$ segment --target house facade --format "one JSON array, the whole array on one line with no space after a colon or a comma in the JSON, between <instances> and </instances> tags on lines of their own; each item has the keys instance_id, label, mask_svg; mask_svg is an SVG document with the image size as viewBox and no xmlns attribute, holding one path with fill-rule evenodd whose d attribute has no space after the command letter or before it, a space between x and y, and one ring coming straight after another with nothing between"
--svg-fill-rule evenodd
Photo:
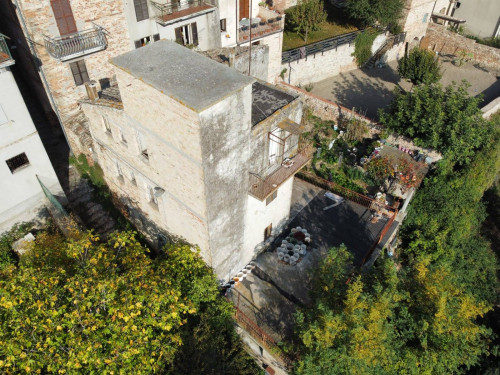
<instances>
[{"instance_id":1,"label":"house facade","mask_svg":"<svg viewBox=\"0 0 500 375\"><path fill-rule=\"evenodd\" d=\"M169 41L161 41L114 58L117 85L115 99L92 96L80 102L88 119L97 157L111 190L119 197L129 218L157 246L161 246L169 236L178 236L199 247L204 260L213 267L221 279L229 279L271 241L288 220L294 175L309 160L306 152L297 150L302 107L299 99ZM178 61L186 62L180 67Z\"/></svg>"},{"instance_id":2,"label":"house facade","mask_svg":"<svg viewBox=\"0 0 500 375\"><path fill-rule=\"evenodd\" d=\"M15 63L10 54L2 34L0 34L0 188L0 233L9 230L15 223L27 221L38 221L46 218L47 214L45 207L45 196L40 183L41 181L53 194L65 197L61 186L19 90L10 67Z\"/></svg>"}]
</instances>

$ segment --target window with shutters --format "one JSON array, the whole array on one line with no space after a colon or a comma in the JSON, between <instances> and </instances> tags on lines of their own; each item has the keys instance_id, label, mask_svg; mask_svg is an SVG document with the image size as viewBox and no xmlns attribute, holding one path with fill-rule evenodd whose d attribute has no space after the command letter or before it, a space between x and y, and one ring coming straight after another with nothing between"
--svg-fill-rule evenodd
<instances>
[{"instance_id":1,"label":"window with shutters","mask_svg":"<svg viewBox=\"0 0 500 375\"><path fill-rule=\"evenodd\" d=\"M149 17L149 12L148 7L147 0L134 0L134 5L136 16L136 18L137 22L148 19Z\"/></svg>"},{"instance_id":2,"label":"window with shutters","mask_svg":"<svg viewBox=\"0 0 500 375\"><path fill-rule=\"evenodd\" d=\"M73 62L69 64L75 83L77 86L81 85L86 82L89 81L89 78L84 59L79 61Z\"/></svg>"},{"instance_id":3,"label":"window with shutters","mask_svg":"<svg viewBox=\"0 0 500 375\"><path fill-rule=\"evenodd\" d=\"M11 173L13 173L25 167L29 166L29 161L25 153L20 153L22 154L17 155L14 157L7 160L6 159L6 163Z\"/></svg>"},{"instance_id":4,"label":"window with shutters","mask_svg":"<svg viewBox=\"0 0 500 375\"><path fill-rule=\"evenodd\" d=\"M175 32L176 42L182 45L191 45L198 46L198 37L197 26L196 22L189 24L176 28L175 27Z\"/></svg>"},{"instance_id":5,"label":"window with shutters","mask_svg":"<svg viewBox=\"0 0 500 375\"><path fill-rule=\"evenodd\" d=\"M62 36L77 32L76 24L73 15L71 7L69 0L51 0L51 5L56 21L57 26L59 30L61 36Z\"/></svg>"}]
</instances>

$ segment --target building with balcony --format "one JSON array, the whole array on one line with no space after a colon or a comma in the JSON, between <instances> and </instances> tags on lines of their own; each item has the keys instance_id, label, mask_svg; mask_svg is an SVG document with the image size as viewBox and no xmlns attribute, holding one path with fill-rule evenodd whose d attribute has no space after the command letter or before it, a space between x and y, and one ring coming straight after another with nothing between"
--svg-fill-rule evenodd
<instances>
[{"instance_id":1,"label":"building with balcony","mask_svg":"<svg viewBox=\"0 0 500 375\"><path fill-rule=\"evenodd\" d=\"M15 63L5 42L5 37L0 33L0 182L0 233L2 233L18 222L42 220L47 217L48 212L45 208L45 197L40 181L53 193L65 197L55 172L25 104L11 70L11 68Z\"/></svg>"},{"instance_id":2,"label":"building with balcony","mask_svg":"<svg viewBox=\"0 0 500 375\"><path fill-rule=\"evenodd\" d=\"M161 41L113 58L117 83L113 95L98 96L89 84L90 97L81 100L81 105L88 119L98 161L113 192L119 197L128 216L148 237L151 242L161 245L170 236L178 236L199 247L206 262L214 268L221 279L228 279L252 259L259 250L286 224L290 210L293 176L310 160L306 151L297 149L303 106L298 98L245 75L170 41Z\"/></svg>"}]
</instances>

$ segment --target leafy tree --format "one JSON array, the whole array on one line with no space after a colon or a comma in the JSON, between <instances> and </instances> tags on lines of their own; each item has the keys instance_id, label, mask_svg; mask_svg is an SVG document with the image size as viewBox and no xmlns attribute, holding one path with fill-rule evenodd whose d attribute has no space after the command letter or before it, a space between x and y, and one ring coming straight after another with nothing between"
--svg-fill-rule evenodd
<instances>
[{"instance_id":1,"label":"leafy tree","mask_svg":"<svg viewBox=\"0 0 500 375\"><path fill-rule=\"evenodd\" d=\"M398 73L403 78L409 79L414 84L422 84L420 83L430 84L438 82L441 77L440 67L437 59L433 52L425 49L415 48L410 51L411 52L398 61Z\"/></svg>"},{"instance_id":2,"label":"leafy tree","mask_svg":"<svg viewBox=\"0 0 500 375\"><path fill-rule=\"evenodd\" d=\"M404 4L404 0L346 0L346 13L352 18L360 21L363 26L374 25L377 21L383 26L387 26L391 24L396 24L401 16Z\"/></svg>"},{"instance_id":3,"label":"leafy tree","mask_svg":"<svg viewBox=\"0 0 500 375\"><path fill-rule=\"evenodd\" d=\"M133 232L115 233L105 244L92 233L80 234L74 239L68 241L58 236L40 234L31 252L24 256L18 268L12 266L4 268L0 275L0 366L2 373L91 373L100 374L123 373L171 373L186 334L185 328L195 316L213 329L214 343L221 340L211 322L197 314L210 308L219 312L220 321L230 317L230 310L224 301L217 299L217 290L214 276L198 255L187 246L178 245L169 249L169 258L153 260L146 255L146 249L137 242ZM231 357L221 358L225 353L217 352L210 361L231 362ZM242 356L240 343L233 338L235 350L232 354ZM255 367L247 369L246 374L257 373Z\"/></svg>"},{"instance_id":4,"label":"leafy tree","mask_svg":"<svg viewBox=\"0 0 500 375\"><path fill-rule=\"evenodd\" d=\"M396 90L395 97L388 110L379 112L380 122L388 128L398 133L412 138L416 145L424 147L430 147L450 156L450 160L461 165L466 164L471 161L476 151L484 145L492 131L492 125L482 118L482 114L479 105L482 99L478 97L472 97L467 93L468 83L464 82L460 85L452 84L444 89L438 84L416 86L412 92L404 92Z\"/></svg>"},{"instance_id":5,"label":"leafy tree","mask_svg":"<svg viewBox=\"0 0 500 375\"><path fill-rule=\"evenodd\" d=\"M291 8L287 11L287 21L298 34L302 34L306 43L307 41L309 32L312 31L317 30L320 24L326 21L327 15L324 9L324 5L322 0L300 0L295 7Z\"/></svg>"}]
</instances>

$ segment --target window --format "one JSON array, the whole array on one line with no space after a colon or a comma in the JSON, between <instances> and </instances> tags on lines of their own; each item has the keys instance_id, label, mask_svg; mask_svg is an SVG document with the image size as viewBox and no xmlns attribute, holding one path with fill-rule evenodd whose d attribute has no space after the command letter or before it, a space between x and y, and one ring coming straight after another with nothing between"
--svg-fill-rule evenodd
<instances>
[{"instance_id":1,"label":"window","mask_svg":"<svg viewBox=\"0 0 500 375\"><path fill-rule=\"evenodd\" d=\"M3 110L2 106L0 104L0 125L4 124L8 122L8 119L4 111Z\"/></svg>"},{"instance_id":2,"label":"window","mask_svg":"<svg viewBox=\"0 0 500 375\"><path fill-rule=\"evenodd\" d=\"M143 157L147 160L149 160L149 154L147 145L145 137L144 137L139 133L137 133L137 137L139 152L142 157Z\"/></svg>"},{"instance_id":3,"label":"window","mask_svg":"<svg viewBox=\"0 0 500 375\"><path fill-rule=\"evenodd\" d=\"M154 34L153 37L153 41L156 42L160 40L160 35L158 34Z\"/></svg>"},{"instance_id":4,"label":"window","mask_svg":"<svg viewBox=\"0 0 500 375\"><path fill-rule=\"evenodd\" d=\"M223 32L227 31L226 20L225 18L220 20L220 31Z\"/></svg>"},{"instance_id":5,"label":"window","mask_svg":"<svg viewBox=\"0 0 500 375\"><path fill-rule=\"evenodd\" d=\"M127 141L124 135L123 129L120 126L119 130L120 138L121 142L125 144L126 146L127 142Z\"/></svg>"},{"instance_id":6,"label":"window","mask_svg":"<svg viewBox=\"0 0 500 375\"><path fill-rule=\"evenodd\" d=\"M62 36L77 32L77 28L76 25L69 0L50 0L51 5L59 32L61 36Z\"/></svg>"},{"instance_id":7,"label":"window","mask_svg":"<svg viewBox=\"0 0 500 375\"><path fill-rule=\"evenodd\" d=\"M239 0L239 19L241 20L245 18L249 18L249 13L250 5L249 0Z\"/></svg>"},{"instance_id":8,"label":"window","mask_svg":"<svg viewBox=\"0 0 500 375\"><path fill-rule=\"evenodd\" d=\"M116 165L117 175L118 179L122 181L124 180L122 170L120 165L116 160Z\"/></svg>"},{"instance_id":9,"label":"window","mask_svg":"<svg viewBox=\"0 0 500 375\"><path fill-rule=\"evenodd\" d=\"M130 173L130 180L133 185L137 185L137 182L134 174L131 170Z\"/></svg>"},{"instance_id":10,"label":"window","mask_svg":"<svg viewBox=\"0 0 500 375\"><path fill-rule=\"evenodd\" d=\"M147 0L134 0L134 9L135 7L136 18L137 22L148 19L149 18L149 14Z\"/></svg>"},{"instance_id":11,"label":"window","mask_svg":"<svg viewBox=\"0 0 500 375\"><path fill-rule=\"evenodd\" d=\"M25 153L21 153L21 154L7 160L6 161L7 165L12 173L13 173L25 167L29 166L29 161Z\"/></svg>"},{"instance_id":12,"label":"window","mask_svg":"<svg viewBox=\"0 0 500 375\"><path fill-rule=\"evenodd\" d=\"M157 209L158 205L158 202L157 197L156 197L154 188L148 185L147 184L148 199L151 205L155 206Z\"/></svg>"},{"instance_id":13,"label":"window","mask_svg":"<svg viewBox=\"0 0 500 375\"><path fill-rule=\"evenodd\" d=\"M111 127L108 118L106 116L102 116L102 120L105 132L110 135L111 135Z\"/></svg>"},{"instance_id":14,"label":"window","mask_svg":"<svg viewBox=\"0 0 500 375\"><path fill-rule=\"evenodd\" d=\"M82 85L84 83L90 80L89 79L89 78L84 60L78 60L80 61L73 62L69 64L72 73L76 86Z\"/></svg>"},{"instance_id":15,"label":"window","mask_svg":"<svg viewBox=\"0 0 500 375\"><path fill-rule=\"evenodd\" d=\"M271 238L272 232L272 223L267 227L265 228L264 235L264 240L267 240L270 236Z\"/></svg>"},{"instance_id":16,"label":"window","mask_svg":"<svg viewBox=\"0 0 500 375\"><path fill-rule=\"evenodd\" d=\"M135 47L136 49L141 47L145 46L151 42L151 37L149 36L147 36L145 37L135 41Z\"/></svg>"},{"instance_id":17,"label":"window","mask_svg":"<svg viewBox=\"0 0 500 375\"><path fill-rule=\"evenodd\" d=\"M198 39L197 26L196 22L193 23L189 24L176 28L175 27L175 32L176 42L182 45L193 45L198 46Z\"/></svg>"},{"instance_id":18,"label":"window","mask_svg":"<svg viewBox=\"0 0 500 375\"><path fill-rule=\"evenodd\" d=\"M266 198L266 206L268 205L277 198L277 196L278 190L277 190L275 191L271 194L271 195Z\"/></svg>"}]
</instances>

